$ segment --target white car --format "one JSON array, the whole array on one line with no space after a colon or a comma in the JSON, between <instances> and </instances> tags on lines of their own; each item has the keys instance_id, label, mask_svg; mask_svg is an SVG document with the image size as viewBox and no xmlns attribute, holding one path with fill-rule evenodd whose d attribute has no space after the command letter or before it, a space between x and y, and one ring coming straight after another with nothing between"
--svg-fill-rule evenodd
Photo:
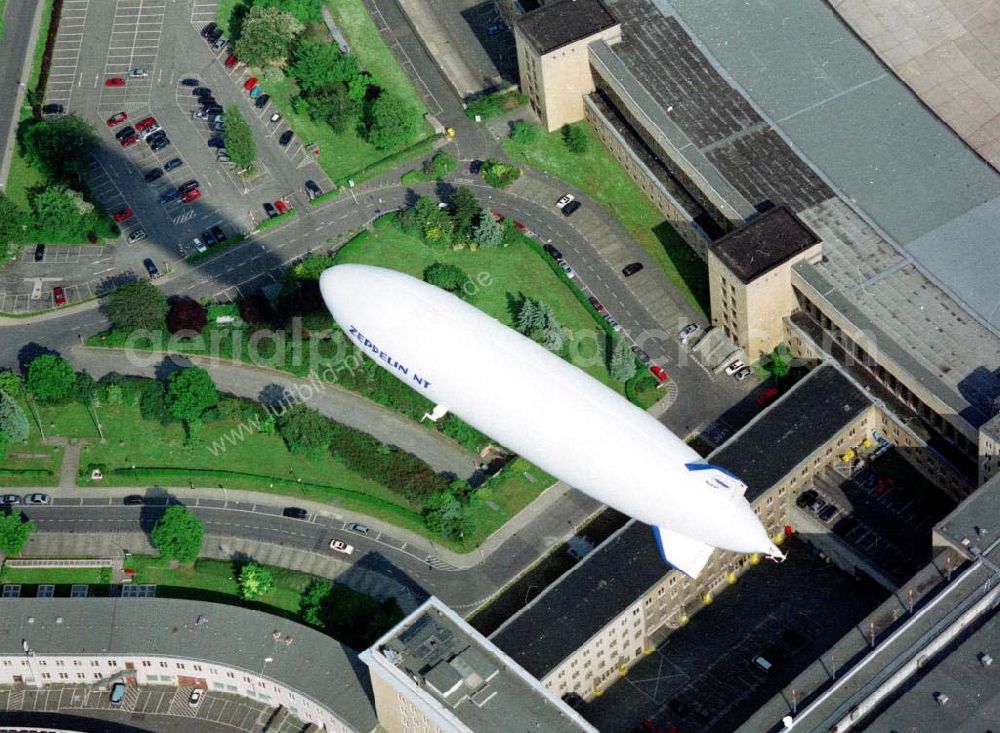
<instances>
[{"instance_id":1,"label":"white car","mask_svg":"<svg viewBox=\"0 0 1000 733\"><path fill-rule=\"evenodd\" d=\"M331 540L329 547L333 550L350 556L354 551L354 547L340 540Z\"/></svg>"},{"instance_id":2,"label":"white car","mask_svg":"<svg viewBox=\"0 0 1000 733\"><path fill-rule=\"evenodd\" d=\"M270 122L273 123L279 122L282 118L281 119L281 114L277 112L276 112L272 114L270 118Z\"/></svg>"},{"instance_id":3,"label":"white car","mask_svg":"<svg viewBox=\"0 0 1000 733\"><path fill-rule=\"evenodd\" d=\"M741 360L737 359L729 364L725 369L725 374L732 376L745 367L745 363Z\"/></svg>"},{"instance_id":4,"label":"white car","mask_svg":"<svg viewBox=\"0 0 1000 733\"><path fill-rule=\"evenodd\" d=\"M693 334L700 330L700 327L696 324L688 324L680 330L678 335L682 343L687 341Z\"/></svg>"},{"instance_id":5,"label":"white car","mask_svg":"<svg viewBox=\"0 0 1000 733\"><path fill-rule=\"evenodd\" d=\"M132 69L129 73L129 78L144 78L148 77L148 71L143 68L138 67Z\"/></svg>"},{"instance_id":6,"label":"white car","mask_svg":"<svg viewBox=\"0 0 1000 733\"><path fill-rule=\"evenodd\" d=\"M560 260L559 265L565 273L567 277L571 279L575 277L575 272L569 264L564 260Z\"/></svg>"},{"instance_id":7,"label":"white car","mask_svg":"<svg viewBox=\"0 0 1000 733\"><path fill-rule=\"evenodd\" d=\"M741 382L748 378L752 373L751 367L744 367L733 374L734 378L739 382Z\"/></svg>"},{"instance_id":8,"label":"white car","mask_svg":"<svg viewBox=\"0 0 1000 733\"><path fill-rule=\"evenodd\" d=\"M203 243L201 239L197 237L193 238L193 245L197 252L202 253L207 252L207 246Z\"/></svg>"},{"instance_id":9,"label":"white car","mask_svg":"<svg viewBox=\"0 0 1000 733\"><path fill-rule=\"evenodd\" d=\"M201 701L204 695L204 690L201 688L194 688L191 693L189 700L189 704L193 707L198 705Z\"/></svg>"},{"instance_id":10,"label":"white car","mask_svg":"<svg viewBox=\"0 0 1000 733\"><path fill-rule=\"evenodd\" d=\"M557 209L562 210L564 206L574 200L574 196L570 194L566 194L559 198L555 204Z\"/></svg>"},{"instance_id":11,"label":"white car","mask_svg":"<svg viewBox=\"0 0 1000 733\"><path fill-rule=\"evenodd\" d=\"M142 228L138 228L129 233L128 238L128 243L131 244L135 242L146 238L146 231Z\"/></svg>"},{"instance_id":12,"label":"white car","mask_svg":"<svg viewBox=\"0 0 1000 733\"><path fill-rule=\"evenodd\" d=\"M24 503L30 505L49 505L51 502L49 495L38 493L33 493L24 497Z\"/></svg>"},{"instance_id":13,"label":"white car","mask_svg":"<svg viewBox=\"0 0 1000 733\"><path fill-rule=\"evenodd\" d=\"M155 123L150 126L142 130L140 134L141 139L145 140L151 135L163 129L159 123Z\"/></svg>"}]
</instances>

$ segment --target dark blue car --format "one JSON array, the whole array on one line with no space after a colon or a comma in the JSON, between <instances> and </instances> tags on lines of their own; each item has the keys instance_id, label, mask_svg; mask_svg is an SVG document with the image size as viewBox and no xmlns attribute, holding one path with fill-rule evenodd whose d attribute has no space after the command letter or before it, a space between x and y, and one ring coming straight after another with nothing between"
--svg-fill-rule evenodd
<instances>
[{"instance_id":1,"label":"dark blue car","mask_svg":"<svg viewBox=\"0 0 1000 733\"><path fill-rule=\"evenodd\" d=\"M181 195L179 191L175 188L171 187L165 191L160 195L158 200L160 204L164 204L177 199Z\"/></svg>"}]
</instances>

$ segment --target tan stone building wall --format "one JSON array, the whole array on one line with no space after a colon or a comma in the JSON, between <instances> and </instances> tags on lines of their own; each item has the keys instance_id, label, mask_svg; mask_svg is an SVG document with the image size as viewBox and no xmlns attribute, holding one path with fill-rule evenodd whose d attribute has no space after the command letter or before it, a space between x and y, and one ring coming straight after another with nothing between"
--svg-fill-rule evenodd
<instances>
[{"instance_id":1,"label":"tan stone building wall","mask_svg":"<svg viewBox=\"0 0 1000 733\"><path fill-rule=\"evenodd\" d=\"M821 256L821 244L816 244L748 283L743 283L709 248L708 255L708 269L712 323L741 346L749 359L755 360L771 351L786 338L783 319L797 309L798 304L791 280L791 266L802 260L813 261Z\"/></svg>"},{"instance_id":2,"label":"tan stone building wall","mask_svg":"<svg viewBox=\"0 0 1000 733\"><path fill-rule=\"evenodd\" d=\"M522 93L528 97L529 103L548 131L558 130L563 124L584 120L584 106L583 97L595 90L594 82L588 58L587 46L598 39L616 44L621 38L621 27L617 25L556 49L543 56L515 24L514 29Z\"/></svg>"},{"instance_id":3,"label":"tan stone building wall","mask_svg":"<svg viewBox=\"0 0 1000 733\"><path fill-rule=\"evenodd\" d=\"M997 474L1000 464L1000 413L979 428L979 481L981 485Z\"/></svg>"},{"instance_id":4,"label":"tan stone building wall","mask_svg":"<svg viewBox=\"0 0 1000 733\"><path fill-rule=\"evenodd\" d=\"M380 729L388 733L451 733L451 731L446 731L426 717L419 706L408 697L398 691L381 679L378 674L372 674L371 679Z\"/></svg>"}]
</instances>

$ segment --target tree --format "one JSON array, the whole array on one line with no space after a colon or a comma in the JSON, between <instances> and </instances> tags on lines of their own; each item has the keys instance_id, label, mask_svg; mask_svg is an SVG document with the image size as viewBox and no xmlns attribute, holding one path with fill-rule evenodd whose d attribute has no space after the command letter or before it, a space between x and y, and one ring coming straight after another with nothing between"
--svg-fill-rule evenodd
<instances>
[{"instance_id":1,"label":"tree","mask_svg":"<svg viewBox=\"0 0 1000 733\"><path fill-rule=\"evenodd\" d=\"M218 392L214 383L207 371L199 367L188 367L175 372L169 377L165 394L165 401L168 411L176 418L184 421L190 425L197 424L206 410L217 405L219 400Z\"/></svg>"},{"instance_id":2,"label":"tree","mask_svg":"<svg viewBox=\"0 0 1000 733\"><path fill-rule=\"evenodd\" d=\"M470 281L467 274L455 265L439 262L434 262L426 267L423 272L423 278L425 282L434 285L462 298L468 300L469 294L464 286Z\"/></svg>"},{"instance_id":3,"label":"tree","mask_svg":"<svg viewBox=\"0 0 1000 733\"><path fill-rule=\"evenodd\" d=\"M304 29L304 25L291 14L276 7L264 7L260 5L253 5L245 17L241 27L240 36L235 45L235 54L245 63L250 66L260 67L282 62L287 58L293 39Z\"/></svg>"},{"instance_id":4,"label":"tree","mask_svg":"<svg viewBox=\"0 0 1000 733\"><path fill-rule=\"evenodd\" d=\"M29 431L29 424L27 416L15 398L5 392L0 391L0 430L7 436L9 443L18 443L27 439Z\"/></svg>"},{"instance_id":5,"label":"tree","mask_svg":"<svg viewBox=\"0 0 1000 733\"><path fill-rule=\"evenodd\" d=\"M363 138L378 150L385 151L401 147L411 140L415 131L416 112L397 96L386 91L382 90L375 99L367 103L364 108L361 123L361 133Z\"/></svg>"},{"instance_id":6,"label":"tree","mask_svg":"<svg viewBox=\"0 0 1000 733\"><path fill-rule=\"evenodd\" d=\"M487 184L495 188L502 189L506 188L519 178L521 173L520 169L515 165L501 161L490 159L483 162L482 171L483 178Z\"/></svg>"},{"instance_id":7,"label":"tree","mask_svg":"<svg viewBox=\"0 0 1000 733\"><path fill-rule=\"evenodd\" d=\"M241 114L237 106L231 104L224 113L224 143L232 162L241 168L247 168L256 160L256 144L250 127Z\"/></svg>"},{"instance_id":8,"label":"tree","mask_svg":"<svg viewBox=\"0 0 1000 733\"><path fill-rule=\"evenodd\" d=\"M589 142L585 131L581 124L571 125L567 123L561 129L561 133L564 143L569 151L576 154L581 154L587 151Z\"/></svg>"},{"instance_id":9,"label":"tree","mask_svg":"<svg viewBox=\"0 0 1000 733\"><path fill-rule=\"evenodd\" d=\"M97 392L97 385L94 379L85 370L76 375L73 392L74 399L78 402L88 407L92 404Z\"/></svg>"},{"instance_id":10,"label":"tree","mask_svg":"<svg viewBox=\"0 0 1000 733\"><path fill-rule=\"evenodd\" d=\"M254 6L265 7L277 7L289 13L304 24L319 23L323 22L322 9L322 0L254 0Z\"/></svg>"},{"instance_id":11,"label":"tree","mask_svg":"<svg viewBox=\"0 0 1000 733\"><path fill-rule=\"evenodd\" d=\"M424 515L425 523L431 531L446 537L461 541L466 533L474 532L475 524L474 518L468 509L468 505L457 497L451 490L435 493L425 503Z\"/></svg>"},{"instance_id":12,"label":"tree","mask_svg":"<svg viewBox=\"0 0 1000 733\"><path fill-rule=\"evenodd\" d=\"M7 434L2 430L0 430L0 464L6 461L8 457L8 453L9 439Z\"/></svg>"},{"instance_id":13,"label":"tree","mask_svg":"<svg viewBox=\"0 0 1000 733\"><path fill-rule=\"evenodd\" d=\"M336 132L343 132L358 113L359 105L350 95L346 84L342 82L333 82L308 93L305 98L308 103L308 112L312 118L324 121Z\"/></svg>"},{"instance_id":14,"label":"tree","mask_svg":"<svg viewBox=\"0 0 1000 733\"><path fill-rule=\"evenodd\" d=\"M538 141L540 134L540 129L537 124L529 121L521 120L517 120L513 125L510 136L513 141L522 145L531 145Z\"/></svg>"},{"instance_id":15,"label":"tree","mask_svg":"<svg viewBox=\"0 0 1000 733\"><path fill-rule=\"evenodd\" d=\"M34 166L47 173L52 180L67 184L76 183L85 171L98 145L98 139L91 126L81 118L74 115L67 115L50 120L29 119L21 123L18 129L18 141L26 159Z\"/></svg>"},{"instance_id":16,"label":"tree","mask_svg":"<svg viewBox=\"0 0 1000 733\"><path fill-rule=\"evenodd\" d=\"M305 622L316 627L322 628L326 625L323 613L323 608L326 600L330 595L334 585L328 581L314 578L309 584L301 597L299 612Z\"/></svg>"},{"instance_id":17,"label":"tree","mask_svg":"<svg viewBox=\"0 0 1000 733\"><path fill-rule=\"evenodd\" d=\"M626 381L635 376L637 369L635 356L632 352L630 347L624 339L619 338L614 340L610 361L609 368L610 373L613 378L619 381Z\"/></svg>"},{"instance_id":18,"label":"tree","mask_svg":"<svg viewBox=\"0 0 1000 733\"><path fill-rule=\"evenodd\" d=\"M76 375L67 360L52 354L44 354L33 359L28 366L27 382L28 388L38 401L43 404L55 404L65 401L72 393Z\"/></svg>"},{"instance_id":19,"label":"tree","mask_svg":"<svg viewBox=\"0 0 1000 733\"><path fill-rule=\"evenodd\" d=\"M452 223L446 211L440 208L437 201L429 196L419 196L413 207L408 213L406 218L409 225L417 229L424 240L429 243L446 242L451 233Z\"/></svg>"},{"instance_id":20,"label":"tree","mask_svg":"<svg viewBox=\"0 0 1000 733\"><path fill-rule=\"evenodd\" d=\"M8 514L0 515L0 550L6 557L18 554L27 542L30 536L37 528L35 524L24 517L19 509L14 509Z\"/></svg>"},{"instance_id":21,"label":"tree","mask_svg":"<svg viewBox=\"0 0 1000 733\"><path fill-rule=\"evenodd\" d=\"M185 297L175 299L170 306L167 316L167 327L170 332L175 334L184 331L199 333L207 324L207 309L195 300Z\"/></svg>"},{"instance_id":22,"label":"tree","mask_svg":"<svg viewBox=\"0 0 1000 733\"><path fill-rule=\"evenodd\" d=\"M479 214L478 224L475 229L473 236L474 240L482 247L493 248L499 247L503 242L503 229L499 221L486 209L482 209Z\"/></svg>"},{"instance_id":23,"label":"tree","mask_svg":"<svg viewBox=\"0 0 1000 733\"><path fill-rule=\"evenodd\" d=\"M287 410L276 421L277 430L291 453L297 455L318 456L328 449L332 440L333 434L330 422L317 411L308 407L302 403L297 403Z\"/></svg>"},{"instance_id":24,"label":"tree","mask_svg":"<svg viewBox=\"0 0 1000 733\"><path fill-rule=\"evenodd\" d=\"M0 264L8 259L12 254L11 245L15 242L20 241L25 234L23 226L24 214L17 205L2 192L0 192Z\"/></svg>"},{"instance_id":25,"label":"tree","mask_svg":"<svg viewBox=\"0 0 1000 733\"><path fill-rule=\"evenodd\" d=\"M527 335L533 330L537 319L537 304L535 300L530 298L525 298L518 309L516 321L516 329L521 333Z\"/></svg>"},{"instance_id":26,"label":"tree","mask_svg":"<svg viewBox=\"0 0 1000 733\"><path fill-rule=\"evenodd\" d=\"M36 227L41 231L58 236L72 234L78 230L81 214L73 198L67 194L66 189L59 185L50 185L29 190L27 196Z\"/></svg>"},{"instance_id":27,"label":"tree","mask_svg":"<svg viewBox=\"0 0 1000 733\"><path fill-rule=\"evenodd\" d=\"M472 236L475 220L481 211L475 196L470 189L464 186L459 186L450 200L449 210L454 224L454 234L457 239L464 241Z\"/></svg>"},{"instance_id":28,"label":"tree","mask_svg":"<svg viewBox=\"0 0 1000 733\"><path fill-rule=\"evenodd\" d=\"M162 557L176 560L182 563L189 564L195 561L200 553L203 541L204 529L201 520L184 505L174 505L169 507L155 524L151 533L152 545L158 549Z\"/></svg>"},{"instance_id":29,"label":"tree","mask_svg":"<svg viewBox=\"0 0 1000 733\"><path fill-rule=\"evenodd\" d=\"M449 153L441 151L437 153L431 158L425 161L421 168L422 173L427 177L439 180L444 178L452 173L457 167L457 160L455 156Z\"/></svg>"},{"instance_id":30,"label":"tree","mask_svg":"<svg viewBox=\"0 0 1000 733\"><path fill-rule=\"evenodd\" d=\"M104 311L116 329L129 332L141 329L155 331L163 328L168 307L165 295L148 280L140 280L115 289L107 296L104 303Z\"/></svg>"},{"instance_id":31,"label":"tree","mask_svg":"<svg viewBox=\"0 0 1000 733\"><path fill-rule=\"evenodd\" d=\"M248 563L242 567L238 580L241 596L244 600L251 601L257 600L272 590L275 585L271 571L265 566L255 563Z\"/></svg>"},{"instance_id":32,"label":"tree","mask_svg":"<svg viewBox=\"0 0 1000 733\"><path fill-rule=\"evenodd\" d=\"M361 73L355 57L343 54L335 44L302 39L296 44L292 56L293 61L288 70L291 76L295 78L301 90L308 92L339 82L344 82ZM346 85L343 91L346 95Z\"/></svg>"},{"instance_id":33,"label":"tree","mask_svg":"<svg viewBox=\"0 0 1000 733\"><path fill-rule=\"evenodd\" d=\"M0 391L5 392L10 396L16 398L23 396L24 392L24 381L20 374L12 370L0 370Z\"/></svg>"},{"instance_id":34,"label":"tree","mask_svg":"<svg viewBox=\"0 0 1000 733\"><path fill-rule=\"evenodd\" d=\"M144 419L155 420L165 423L170 422L173 418L166 406L164 384L154 379L143 380L139 395L138 405L140 414Z\"/></svg>"}]
</instances>

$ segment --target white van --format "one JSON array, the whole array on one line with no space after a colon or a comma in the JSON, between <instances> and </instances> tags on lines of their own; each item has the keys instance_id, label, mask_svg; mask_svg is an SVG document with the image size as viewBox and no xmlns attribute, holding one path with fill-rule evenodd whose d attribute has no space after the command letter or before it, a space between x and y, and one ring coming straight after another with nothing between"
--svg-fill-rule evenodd
<instances>
[{"instance_id":1,"label":"white van","mask_svg":"<svg viewBox=\"0 0 1000 733\"><path fill-rule=\"evenodd\" d=\"M753 663L764 672L768 672L772 669L772 664L768 660L762 656L758 656L753 659Z\"/></svg>"}]
</instances>

